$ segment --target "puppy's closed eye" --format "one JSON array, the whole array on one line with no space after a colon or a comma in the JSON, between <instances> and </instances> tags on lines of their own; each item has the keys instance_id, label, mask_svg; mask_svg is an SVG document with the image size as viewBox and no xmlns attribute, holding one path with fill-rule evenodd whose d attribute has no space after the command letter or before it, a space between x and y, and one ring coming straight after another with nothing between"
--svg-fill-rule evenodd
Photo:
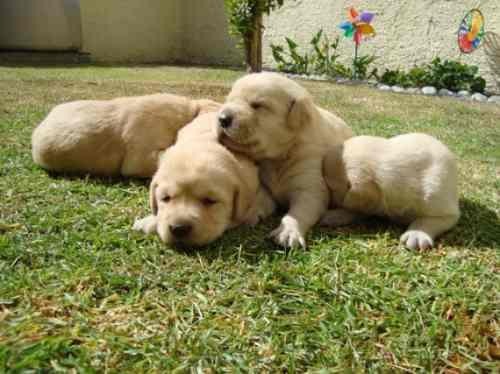
<instances>
[{"instance_id":1,"label":"puppy's closed eye","mask_svg":"<svg viewBox=\"0 0 500 374\"><path fill-rule=\"evenodd\" d=\"M209 206L215 205L217 202L217 201L211 198L207 197L201 200L203 204L204 205L208 207Z\"/></svg>"},{"instance_id":2,"label":"puppy's closed eye","mask_svg":"<svg viewBox=\"0 0 500 374\"><path fill-rule=\"evenodd\" d=\"M165 196L160 197L160 201L165 202L163 203L168 203L171 199L172 198L168 195L163 195Z\"/></svg>"},{"instance_id":3,"label":"puppy's closed eye","mask_svg":"<svg viewBox=\"0 0 500 374\"><path fill-rule=\"evenodd\" d=\"M259 102L251 102L250 105L252 108L252 109L257 110L264 108L264 107L263 103Z\"/></svg>"}]
</instances>

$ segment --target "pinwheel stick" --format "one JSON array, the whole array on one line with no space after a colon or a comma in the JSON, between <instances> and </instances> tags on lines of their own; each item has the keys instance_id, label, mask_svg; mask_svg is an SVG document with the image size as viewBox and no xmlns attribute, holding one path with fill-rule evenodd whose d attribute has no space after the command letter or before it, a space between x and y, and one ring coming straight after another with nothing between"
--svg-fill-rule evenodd
<instances>
[{"instance_id":1,"label":"pinwheel stick","mask_svg":"<svg viewBox=\"0 0 500 374\"><path fill-rule=\"evenodd\" d=\"M357 66L358 50L359 46L356 42L355 44L354 58L353 63L353 79L357 79L358 75L357 68Z\"/></svg>"}]
</instances>

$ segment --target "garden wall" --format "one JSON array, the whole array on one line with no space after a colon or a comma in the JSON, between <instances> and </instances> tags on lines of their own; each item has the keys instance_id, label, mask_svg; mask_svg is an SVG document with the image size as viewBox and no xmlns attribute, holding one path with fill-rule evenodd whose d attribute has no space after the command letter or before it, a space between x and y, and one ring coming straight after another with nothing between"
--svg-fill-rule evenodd
<instances>
[{"instance_id":1,"label":"garden wall","mask_svg":"<svg viewBox=\"0 0 500 374\"><path fill-rule=\"evenodd\" d=\"M382 68L399 68L407 70L415 65L429 62L435 57L454 59L464 63L478 65L481 73L488 82L488 87L496 91L500 90L500 1L496 0L483 1L471 0L456 1L448 0L359 0L343 1L321 0L288 0L285 6L266 19L264 38L264 64L268 67L275 67L270 48L271 43L283 45L285 36L292 38L302 46L306 46L315 32L322 28L331 38L341 35L338 25L347 18L347 9L352 5L359 9L373 12L377 15L372 23L377 33L376 37L362 44L361 54L373 54L377 56L376 65ZM489 43L484 45L474 53L470 55L461 54L457 46L457 32L460 21L468 10L475 7L479 2L485 18L486 28ZM347 39L341 39L340 50L342 62L349 63L353 55L353 42Z\"/></svg>"},{"instance_id":2,"label":"garden wall","mask_svg":"<svg viewBox=\"0 0 500 374\"><path fill-rule=\"evenodd\" d=\"M236 65L242 62L241 52L235 48L235 42L228 34L223 1L217 0L147 0L81 0L83 52L89 52L93 61L124 62L143 62L182 63Z\"/></svg>"},{"instance_id":3,"label":"garden wall","mask_svg":"<svg viewBox=\"0 0 500 374\"><path fill-rule=\"evenodd\" d=\"M16 0L6 1L0 1L0 49L4 50L57 51L78 50L81 46L80 21L79 0Z\"/></svg>"},{"instance_id":4,"label":"garden wall","mask_svg":"<svg viewBox=\"0 0 500 374\"><path fill-rule=\"evenodd\" d=\"M131 62L151 62L174 61L181 56L181 47L178 42L182 21L181 7L179 5L181 1L175 0L166 1L162 0L147 0L147 7L143 1L137 0L81 0L81 10L83 51L89 53L94 61Z\"/></svg>"}]
</instances>

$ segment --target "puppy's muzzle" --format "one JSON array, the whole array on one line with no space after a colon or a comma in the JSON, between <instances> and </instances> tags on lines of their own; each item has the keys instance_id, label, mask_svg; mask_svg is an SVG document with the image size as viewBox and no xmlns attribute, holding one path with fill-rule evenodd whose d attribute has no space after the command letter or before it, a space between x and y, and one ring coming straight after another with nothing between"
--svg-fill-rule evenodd
<instances>
[{"instance_id":1,"label":"puppy's muzzle","mask_svg":"<svg viewBox=\"0 0 500 374\"><path fill-rule=\"evenodd\" d=\"M178 223L180 224L175 224L169 225L169 228L170 232L174 238L179 240L186 239L192 231L192 225L187 223Z\"/></svg>"},{"instance_id":2,"label":"puppy's muzzle","mask_svg":"<svg viewBox=\"0 0 500 374\"><path fill-rule=\"evenodd\" d=\"M227 111L224 111L220 113L218 117L219 126L223 129L227 129L231 127L233 123L234 118L233 114Z\"/></svg>"}]
</instances>

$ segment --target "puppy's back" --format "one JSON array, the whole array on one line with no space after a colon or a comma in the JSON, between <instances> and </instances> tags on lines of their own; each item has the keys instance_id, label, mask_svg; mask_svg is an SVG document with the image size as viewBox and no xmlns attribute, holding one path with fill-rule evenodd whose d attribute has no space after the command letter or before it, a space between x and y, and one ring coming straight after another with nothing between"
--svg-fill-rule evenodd
<instances>
[{"instance_id":1,"label":"puppy's back","mask_svg":"<svg viewBox=\"0 0 500 374\"><path fill-rule=\"evenodd\" d=\"M217 145L222 146L218 141L218 137L216 128L217 124L217 112L208 112L198 116L192 121L182 128L178 133L176 143L200 141L212 143Z\"/></svg>"},{"instance_id":2,"label":"puppy's back","mask_svg":"<svg viewBox=\"0 0 500 374\"><path fill-rule=\"evenodd\" d=\"M47 116L34 131L32 137L32 153L34 162L47 169L62 172L84 172L100 175L117 175L121 173L125 175L148 176L148 170L154 171L156 167L155 153L173 144L179 129L194 119L200 112L216 110L218 104L209 100L194 100L181 96L169 94L154 94L150 95L117 98L110 100L83 100L61 104L53 108Z\"/></svg>"},{"instance_id":3,"label":"puppy's back","mask_svg":"<svg viewBox=\"0 0 500 374\"><path fill-rule=\"evenodd\" d=\"M367 136L361 136L349 139L343 145L343 151L341 157L349 186L355 185L361 193L368 186L375 186L380 193L380 214L385 214L395 218L425 214L431 215L435 212L439 214L456 214L458 209L457 172L456 160L452 152L443 144L436 139L426 134L412 133L397 136L389 139ZM332 174L326 181L336 178ZM331 150L330 157L334 154ZM324 168L329 168L327 163Z\"/></svg>"},{"instance_id":4,"label":"puppy's back","mask_svg":"<svg viewBox=\"0 0 500 374\"><path fill-rule=\"evenodd\" d=\"M46 117L34 130L32 136L32 154L34 162L47 169L57 171L85 171L105 174L118 167L123 154L116 151L122 148L120 134L114 123L120 120L115 106L108 101L90 100L83 100L60 104L53 108ZM96 159L94 155L106 152L106 156L103 160ZM88 163L88 157L97 162Z\"/></svg>"},{"instance_id":5,"label":"puppy's back","mask_svg":"<svg viewBox=\"0 0 500 374\"><path fill-rule=\"evenodd\" d=\"M380 172L392 174L392 178L388 178L385 188L389 189L389 183L403 193L406 192L418 202L428 215L439 214L458 214L458 171L456 157L443 143L430 135L419 133L411 133L397 136L388 140L390 152L381 153L381 165L389 165ZM397 194L398 190L394 189L393 193ZM396 174L392 173L393 169Z\"/></svg>"}]
</instances>

